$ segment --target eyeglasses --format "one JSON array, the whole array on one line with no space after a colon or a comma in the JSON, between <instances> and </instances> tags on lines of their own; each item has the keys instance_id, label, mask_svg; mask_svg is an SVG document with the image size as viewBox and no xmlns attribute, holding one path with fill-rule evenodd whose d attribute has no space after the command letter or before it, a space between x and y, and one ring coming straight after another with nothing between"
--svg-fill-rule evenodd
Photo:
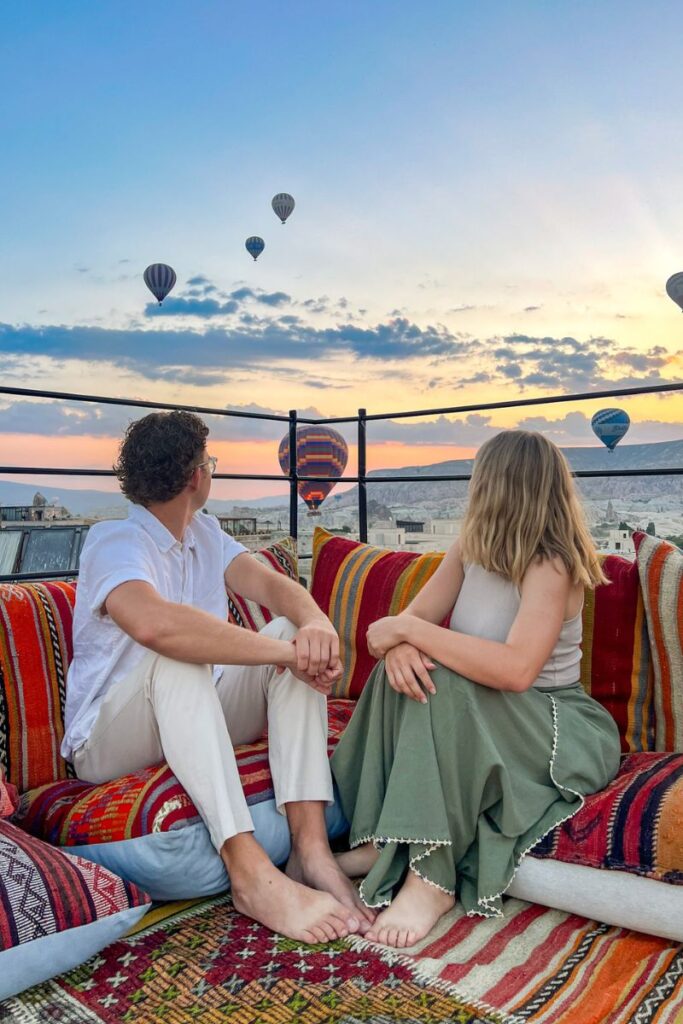
<instances>
[{"instance_id":1,"label":"eyeglasses","mask_svg":"<svg viewBox=\"0 0 683 1024\"><path fill-rule=\"evenodd\" d=\"M196 468L200 468L208 465L210 468L209 472L212 477L216 471L217 461L217 457L212 456L208 456L206 461L201 463L196 466Z\"/></svg>"}]
</instances>

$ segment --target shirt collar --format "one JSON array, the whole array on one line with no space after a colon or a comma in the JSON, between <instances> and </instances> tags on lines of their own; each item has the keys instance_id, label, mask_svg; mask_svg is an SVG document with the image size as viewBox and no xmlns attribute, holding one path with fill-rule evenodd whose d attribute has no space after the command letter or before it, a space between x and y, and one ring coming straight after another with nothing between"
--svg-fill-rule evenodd
<instances>
[{"instance_id":1,"label":"shirt collar","mask_svg":"<svg viewBox=\"0 0 683 1024\"><path fill-rule=\"evenodd\" d=\"M155 515L142 505L131 503L129 509L128 518L138 523L149 535L162 553L166 553L179 543L173 535ZM186 529L182 544L183 548L193 549L195 545L195 536L192 528L189 524Z\"/></svg>"}]
</instances>

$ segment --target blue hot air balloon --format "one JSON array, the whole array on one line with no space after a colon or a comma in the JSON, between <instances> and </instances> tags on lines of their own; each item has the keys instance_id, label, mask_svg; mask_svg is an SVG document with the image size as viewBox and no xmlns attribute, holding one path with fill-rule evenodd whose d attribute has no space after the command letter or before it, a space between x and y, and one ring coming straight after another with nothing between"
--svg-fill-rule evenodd
<instances>
[{"instance_id":1,"label":"blue hot air balloon","mask_svg":"<svg viewBox=\"0 0 683 1024\"><path fill-rule=\"evenodd\" d=\"M161 263L157 263L148 266L145 270L143 276L146 285L161 305L164 299L172 289L176 282L176 274L171 266Z\"/></svg>"},{"instance_id":2,"label":"blue hot air balloon","mask_svg":"<svg viewBox=\"0 0 683 1024\"><path fill-rule=\"evenodd\" d=\"M683 272L678 272L670 277L666 283L666 290L669 297L683 310Z\"/></svg>"},{"instance_id":3,"label":"blue hot air balloon","mask_svg":"<svg viewBox=\"0 0 683 1024\"><path fill-rule=\"evenodd\" d=\"M251 236L245 240L245 247L254 260L254 262L263 251L265 247L265 242L260 236Z\"/></svg>"},{"instance_id":4,"label":"blue hot air balloon","mask_svg":"<svg viewBox=\"0 0 683 1024\"><path fill-rule=\"evenodd\" d=\"M348 447L342 435L332 428L322 425L302 425L297 427L297 450L296 463L298 475L315 476L341 477L347 464L348 456ZM336 484L332 481L299 481L298 492L310 510L308 515L319 515L318 508ZM285 434L280 443L278 453L279 463L284 474L288 476L290 468L289 434Z\"/></svg>"},{"instance_id":5,"label":"blue hot air balloon","mask_svg":"<svg viewBox=\"0 0 683 1024\"><path fill-rule=\"evenodd\" d=\"M609 451L613 451L616 446L628 431L630 424L630 419L626 411L616 408L609 408L598 411L592 418L591 425L593 430L597 437L605 444Z\"/></svg>"},{"instance_id":6,"label":"blue hot air balloon","mask_svg":"<svg viewBox=\"0 0 683 1024\"><path fill-rule=\"evenodd\" d=\"M295 200L289 193L278 193L273 197L271 205L274 211L281 221L283 225L292 212L295 206Z\"/></svg>"}]
</instances>

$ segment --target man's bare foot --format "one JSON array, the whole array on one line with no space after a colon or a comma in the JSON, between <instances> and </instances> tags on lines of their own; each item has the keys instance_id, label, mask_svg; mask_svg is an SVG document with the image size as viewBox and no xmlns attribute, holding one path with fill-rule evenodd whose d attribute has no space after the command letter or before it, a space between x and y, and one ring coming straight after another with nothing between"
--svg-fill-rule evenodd
<instances>
[{"instance_id":1,"label":"man's bare foot","mask_svg":"<svg viewBox=\"0 0 683 1024\"><path fill-rule=\"evenodd\" d=\"M440 918L455 905L454 897L426 882L410 870L401 890L388 908L379 914L372 928L365 933L365 938L378 943L399 948L412 946L428 934Z\"/></svg>"},{"instance_id":2,"label":"man's bare foot","mask_svg":"<svg viewBox=\"0 0 683 1024\"><path fill-rule=\"evenodd\" d=\"M379 856L379 851L375 849L372 843L365 843L355 848L335 855L336 862L343 873L350 878L363 877L367 875Z\"/></svg>"},{"instance_id":3,"label":"man's bare foot","mask_svg":"<svg viewBox=\"0 0 683 1024\"><path fill-rule=\"evenodd\" d=\"M317 891L289 877L273 865L265 853L250 834L244 833L225 842L221 852L231 881L232 898L236 909L274 931L293 939L311 944L332 941L359 931L361 927L361 916L328 892ZM244 838L247 842L235 843Z\"/></svg>"},{"instance_id":4,"label":"man's bare foot","mask_svg":"<svg viewBox=\"0 0 683 1024\"><path fill-rule=\"evenodd\" d=\"M285 869L288 877L311 888L329 893L345 906L355 913L360 919L358 931L362 934L375 922L376 913L363 904L355 887L343 872L326 844L318 846L308 845L304 852L294 845Z\"/></svg>"}]
</instances>

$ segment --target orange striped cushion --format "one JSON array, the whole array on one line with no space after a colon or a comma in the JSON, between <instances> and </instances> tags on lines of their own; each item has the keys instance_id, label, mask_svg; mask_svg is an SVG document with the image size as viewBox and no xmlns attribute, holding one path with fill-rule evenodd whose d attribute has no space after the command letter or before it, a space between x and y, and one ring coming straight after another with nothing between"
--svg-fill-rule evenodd
<instances>
[{"instance_id":1,"label":"orange striped cushion","mask_svg":"<svg viewBox=\"0 0 683 1024\"><path fill-rule=\"evenodd\" d=\"M340 637L344 674L336 685L333 697L358 698L375 663L367 648L366 631L371 622L384 616L397 614L405 608L436 570L445 555L440 552L420 555L414 552L388 550L333 535L319 527L314 531L311 592L318 605L330 618Z\"/></svg>"},{"instance_id":2,"label":"orange striped cushion","mask_svg":"<svg viewBox=\"0 0 683 1024\"><path fill-rule=\"evenodd\" d=\"M652 647L655 683L655 727L656 749L660 751L683 752L683 551L669 543L643 533L633 536L637 546L637 562L644 599L648 630Z\"/></svg>"},{"instance_id":3,"label":"orange striped cushion","mask_svg":"<svg viewBox=\"0 0 683 1024\"><path fill-rule=\"evenodd\" d=\"M72 626L75 586L66 582L20 584L0 584L0 766L4 767L8 780L22 791L67 777L67 767L59 752L64 729L63 712L67 669L72 655Z\"/></svg>"}]
</instances>

